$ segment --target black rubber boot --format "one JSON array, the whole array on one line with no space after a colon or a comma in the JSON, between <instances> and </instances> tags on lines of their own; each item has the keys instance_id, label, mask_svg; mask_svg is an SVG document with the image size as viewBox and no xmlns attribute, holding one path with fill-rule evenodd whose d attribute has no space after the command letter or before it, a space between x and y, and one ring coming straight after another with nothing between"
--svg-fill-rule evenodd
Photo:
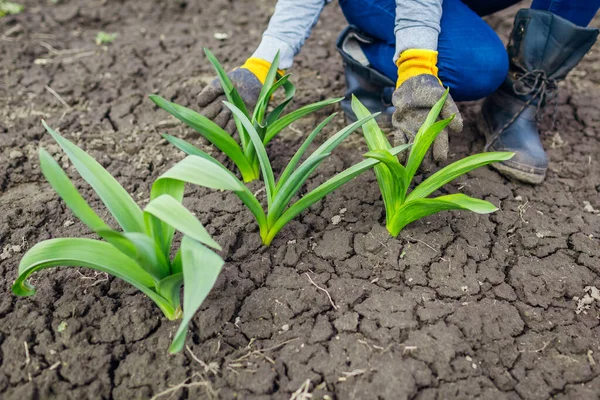
<instances>
[{"instance_id":1,"label":"black rubber boot","mask_svg":"<svg viewBox=\"0 0 600 400\"><path fill-rule=\"evenodd\" d=\"M356 121L356 116L351 108L351 99L354 94L371 113L382 112L376 119L380 127L387 130L392 129L392 115L395 109L392 104L392 95L395 89L395 83L390 79L371 67L361 48L359 43L369 43L373 40L353 26L349 26L342 31L335 45L343 60L346 84L347 88L344 100L340 103L348 121Z\"/></svg>"},{"instance_id":2,"label":"black rubber boot","mask_svg":"<svg viewBox=\"0 0 600 400\"><path fill-rule=\"evenodd\" d=\"M491 165L497 170L505 175L527 183L536 184L541 183L545 178L548 165L548 160L539 136L537 121L540 109L550 102L556 101L558 82L566 77L569 71L576 66L595 42L598 35L598 30L578 26L549 12L530 9L522 9L517 13L507 50L509 57L509 72L505 81L497 91L485 100L478 123L480 131L486 136L486 151L511 151L516 153L513 159Z\"/></svg>"}]
</instances>

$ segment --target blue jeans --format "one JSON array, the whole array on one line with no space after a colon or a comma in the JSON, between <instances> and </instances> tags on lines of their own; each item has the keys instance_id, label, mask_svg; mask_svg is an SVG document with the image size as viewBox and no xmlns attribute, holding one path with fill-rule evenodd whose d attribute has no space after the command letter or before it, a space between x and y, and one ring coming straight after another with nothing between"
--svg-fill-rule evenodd
<instances>
[{"instance_id":1,"label":"blue jeans","mask_svg":"<svg viewBox=\"0 0 600 400\"><path fill-rule=\"evenodd\" d=\"M449 87L452 97L457 101L467 101L481 99L493 93L503 82L508 72L508 57L502 42L492 28L480 18L520 2L516 0L444 0L440 34L438 42L438 60L439 76L444 85ZM356 26L376 40L373 44L361 45L364 52L373 67L394 81L397 81L397 68L393 61L395 50L394 24L396 0L339 0L340 6L349 23ZM534 0L531 8L549 11L581 26L587 26L600 7L600 0Z\"/></svg>"}]
</instances>

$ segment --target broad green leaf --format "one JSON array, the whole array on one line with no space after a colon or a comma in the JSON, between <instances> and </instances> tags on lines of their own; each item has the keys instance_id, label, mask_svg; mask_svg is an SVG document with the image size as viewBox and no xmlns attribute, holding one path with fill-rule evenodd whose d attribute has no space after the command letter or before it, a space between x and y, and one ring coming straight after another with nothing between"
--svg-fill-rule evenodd
<instances>
[{"instance_id":1,"label":"broad green leaf","mask_svg":"<svg viewBox=\"0 0 600 400\"><path fill-rule=\"evenodd\" d=\"M276 88L284 82L280 82L285 78L286 82L289 75L283 77L276 82L275 80L279 63L279 52L278 50L275 56L268 71L257 100L255 108L252 117L252 122L256 121L258 124L262 124L266 108L273 93L272 88Z\"/></svg>"},{"instance_id":2,"label":"broad green leaf","mask_svg":"<svg viewBox=\"0 0 600 400\"><path fill-rule=\"evenodd\" d=\"M345 127L332 136L320 146L309 156L305 162L311 159L319 156L326 153L330 153L334 149L348 136L353 132L360 127L365 123L371 120L381 113L375 113L359 120Z\"/></svg>"},{"instance_id":3,"label":"broad green leaf","mask_svg":"<svg viewBox=\"0 0 600 400\"><path fill-rule=\"evenodd\" d=\"M152 200L145 208L144 213L150 214L179 231L193 239L199 242L216 249L221 250L220 246L210 235L199 220L190 211L174 198L168 195L162 195Z\"/></svg>"},{"instance_id":4,"label":"broad green leaf","mask_svg":"<svg viewBox=\"0 0 600 400\"><path fill-rule=\"evenodd\" d=\"M168 194L180 203L182 199L185 183L190 183L214 189L231 190L244 190L245 186L228 170L221 165L210 160L194 155L190 155L179 162L160 176L153 184L150 199L153 200L164 194ZM152 216L151 218L146 217L146 221L149 231L160 244L162 249L165 254L169 254L174 232L174 228L170 225Z\"/></svg>"},{"instance_id":5,"label":"broad green leaf","mask_svg":"<svg viewBox=\"0 0 600 400\"><path fill-rule=\"evenodd\" d=\"M237 116L249 134L258 157L265 185L267 197L268 205L270 207L275 191L274 177L271 165L264 145L261 139L253 125L247 117L234 105L228 102L223 102L225 106L229 108L235 116Z\"/></svg>"},{"instance_id":6,"label":"broad green leaf","mask_svg":"<svg viewBox=\"0 0 600 400\"><path fill-rule=\"evenodd\" d=\"M150 95L150 99L161 108L166 111L192 128L199 133L224 153L232 160L243 175L251 173L252 167L239 145L227 132L209 119L190 109L168 101L157 95Z\"/></svg>"},{"instance_id":7,"label":"broad green leaf","mask_svg":"<svg viewBox=\"0 0 600 400\"><path fill-rule=\"evenodd\" d=\"M351 133L367 121L375 117L378 114L373 114L354 123L342 129L331 137L318 148L295 170L281 187L274 199L273 203L269 207L269 211L267 217L269 227L273 226L276 220L281 214L288 203L304 183L308 177L318 166L325 158L329 156L331 151L336 147Z\"/></svg>"},{"instance_id":8,"label":"broad green leaf","mask_svg":"<svg viewBox=\"0 0 600 400\"><path fill-rule=\"evenodd\" d=\"M397 188L407 186L406 182L396 182L389 168L380 163L374 167L376 177L383 199L386 212L386 223L389 222L395 208L402 201L404 194ZM374 119L366 123L362 126L363 134L369 150L389 150L391 146L386 136L381 130ZM352 108L358 118L363 118L371 114L370 112L353 94L352 99Z\"/></svg>"},{"instance_id":9,"label":"broad green leaf","mask_svg":"<svg viewBox=\"0 0 600 400\"><path fill-rule=\"evenodd\" d=\"M257 103L252 121L260 138L264 141L264 136L266 131L266 127L269 123L268 119L263 124L264 115L272 95L278 88L282 86L286 87L287 81L290 75L288 74L279 79L271 88L268 94L268 96L264 103ZM245 149L244 149L247 159L252 160L251 164L258 163L255 149L251 141ZM281 112L287 103L293 99L290 97L286 99L282 105ZM274 112L280 112L277 108Z\"/></svg>"},{"instance_id":10,"label":"broad green leaf","mask_svg":"<svg viewBox=\"0 0 600 400\"><path fill-rule=\"evenodd\" d=\"M196 180L193 181L189 180L187 181L191 183L196 183L201 186L205 186L202 182L212 183L214 181L222 181L222 176L220 172L225 172L228 173L231 179L236 182L237 189L232 189L239 198L245 204L255 217L260 228L261 232L266 229L266 217L261 205L249 189L242 183L227 169L215 160L215 164L221 167L221 171L219 171L212 168L208 169L203 172L199 171L197 172L202 174L202 181ZM155 187L164 186L161 182L155 182L152 194L156 193L156 197L161 194L169 194L169 190L163 191L155 190ZM200 152L202 151L192 146L188 148L191 155L198 155L196 151ZM171 179L165 179L165 182L170 182L181 183L178 181L174 181ZM173 229L165 223L165 228ZM187 168L181 168L185 171ZM213 176L215 172L216 171L216 176ZM184 188L182 184L180 188Z\"/></svg>"},{"instance_id":11,"label":"broad green leaf","mask_svg":"<svg viewBox=\"0 0 600 400\"><path fill-rule=\"evenodd\" d=\"M305 140L302 145L298 149L282 173L277 183L275 191L278 192L285 183L294 170L307 149L310 145L314 139L322 130L338 113L334 113L327 118L317 126Z\"/></svg>"},{"instance_id":12,"label":"broad green leaf","mask_svg":"<svg viewBox=\"0 0 600 400\"><path fill-rule=\"evenodd\" d=\"M406 165L407 175L407 182L411 182L421 163L427 152L437 136L439 135L454 118L454 115L450 118L433 123L428 129L418 133L413 142L411 151L410 151Z\"/></svg>"},{"instance_id":13,"label":"broad green leaf","mask_svg":"<svg viewBox=\"0 0 600 400\"><path fill-rule=\"evenodd\" d=\"M168 276L158 282L156 286L156 290L160 295L166 299L176 308L180 306L180 290L183 283L183 274L180 272Z\"/></svg>"},{"instance_id":14,"label":"broad green leaf","mask_svg":"<svg viewBox=\"0 0 600 400\"><path fill-rule=\"evenodd\" d=\"M181 251L181 247L179 247L172 261L171 266L171 273L174 274L182 273L182 268Z\"/></svg>"},{"instance_id":15,"label":"broad green leaf","mask_svg":"<svg viewBox=\"0 0 600 400\"><path fill-rule=\"evenodd\" d=\"M379 127L375 120L372 120L365 123L362 128L367 145L369 150L384 149L391 149L392 147L386 136ZM370 111L360 102L356 96L352 95L352 99L351 106L358 119L361 119L371 115Z\"/></svg>"},{"instance_id":16,"label":"broad green leaf","mask_svg":"<svg viewBox=\"0 0 600 400\"><path fill-rule=\"evenodd\" d=\"M337 174L304 196L285 211L280 218L276 221L264 240L265 245L269 245L278 232L290 221L303 211L333 191L362 173L379 163L377 160L369 159L358 163L351 167ZM409 148L410 144L406 144L390 149L390 152L395 155Z\"/></svg>"},{"instance_id":17,"label":"broad green leaf","mask_svg":"<svg viewBox=\"0 0 600 400\"><path fill-rule=\"evenodd\" d=\"M278 120L280 116L283 112L289 103L293 100L296 90L295 86L288 80L283 85L285 93L285 97L283 101L268 114L266 120L266 126L269 126L277 120Z\"/></svg>"},{"instance_id":18,"label":"broad green leaf","mask_svg":"<svg viewBox=\"0 0 600 400\"><path fill-rule=\"evenodd\" d=\"M83 198L60 166L46 150L40 147L39 155L41 168L42 172L50 184L53 188L65 202L72 212L77 217L85 224L94 231L102 230L110 228L91 208Z\"/></svg>"},{"instance_id":19,"label":"broad green leaf","mask_svg":"<svg viewBox=\"0 0 600 400\"><path fill-rule=\"evenodd\" d=\"M33 273L43 269L60 266L83 267L110 274L132 285L140 290L154 301L168 318L173 318L174 310L167 300L153 291L154 281L151 276L127 256L108 243L96 240L80 238L60 238L47 240L37 244L24 255L19 265L19 275L12 288L13 293L19 296L29 296L35 294L35 288L27 282L27 278Z\"/></svg>"},{"instance_id":20,"label":"broad green leaf","mask_svg":"<svg viewBox=\"0 0 600 400\"><path fill-rule=\"evenodd\" d=\"M304 163L296 170L294 172L277 193L267 216L267 222L269 227L273 226L274 222L281 216L281 214L293 197L323 160L329 157L330 153L326 153L314 158L308 160Z\"/></svg>"},{"instance_id":21,"label":"broad green leaf","mask_svg":"<svg viewBox=\"0 0 600 400\"><path fill-rule=\"evenodd\" d=\"M436 122L445 103L449 93L449 89L446 89L445 93L441 97L435 104L430 111L424 122L419 129L415 137L414 141L417 142L420 136Z\"/></svg>"},{"instance_id":22,"label":"broad green leaf","mask_svg":"<svg viewBox=\"0 0 600 400\"><path fill-rule=\"evenodd\" d=\"M380 149L370 151L363 156L381 161L375 168L380 170L381 180L379 184L382 192L389 191L389 200L391 202L389 210L386 203L386 211L395 209L400 204L404 202L406 192L408 183L407 178L407 172L404 166L401 165L396 156L394 156L387 150ZM387 168L388 173L382 173L382 168Z\"/></svg>"},{"instance_id":23,"label":"broad green leaf","mask_svg":"<svg viewBox=\"0 0 600 400\"><path fill-rule=\"evenodd\" d=\"M268 126L263 143L266 145L280 132L292 123L306 115L310 114L327 106L343 100L343 98L334 98L307 105L289 113L279 119Z\"/></svg>"},{"instance_id":24,"label":"broad green leaf","mask_svg":"<svg viewBox=\"0 0 600 400\"><path fill-rule=\"evenodd\" d=\"M263 141L265 136L267 123L265 120L265 113L269 103L275 91L286 84L288 80L291 75L287 74L274 83L267 94L268 98L261 103L257 103L253 117L252 121L258 133ZM248 150L252 150L253 146L249 146ZM249 153L246 153L248 158L250 158ZM254 153L252 151L252 156Z\"/></svg>"},{"instance_id":25,"label":"broad green leaf","mask_svg":"<svg viewBox=\"0 0 600 400\"><path fill-rule=\"evenodd\" d=\"M181 150L185 153L189 155L193 155L201 157L213 162L225 168L219 161L200 149L186 141L173 136L168 134L162 134L161 136L174 146Z\"/></svg>"},{"instance_id":26,"label":"broad green leaf","mask_svg":"<svg viewBox=\"0 0 600 400\"><path fill-rule=\"evenodd\" d=\"M144 224L142 211L127 192L103 167L84 151L68 140L64 138L48 126L44 120L42 122L45 128L63 149L83 179L90 184L124 231L129 232L144 232Z\"/></svg>"},{"instance_id":27,"label":"broad green leaf","mask_svg":"<svg viewBox=\"0 0 600 400\"><path fill-rule=\"evenodd\" d=\"M98 235L114 246L120 251L132 259L142 268L150 274L157 282L170 274L170 263L163 251L154 240L145 234L135 232L127 233L123 233L112 230L99 230Z\"/></svg>"},{"instance_id":28,"label":"broad green leaf","mask_svg":"<svg viewBox=\"0 0 600 400\"><path fill-rule=\"evenodd\" d=\"M216 58L207 48L204 48L205 55L214 68L221 84L227 99L230 103L235 104L249 119L251 116L241 96ZM242 124L235 117L234 120L241 141L242 149L246 149L250 145L250 140L247 133L244 129Z\"/></svg>"},{"instance_id":29,"label":"broad green leaf","mask_svg":"<svg viewBox=\"0 0 600 400\"><path fill-rule=\"evenodd\" d=\"M481 214L486 214L496 211L498 208L488 201L472 198L463 194L453 194L430 199L431 198L423 198L405 202L397 211L388 227L391 234L396 237L405 226L417 220L422 218L444 210L462 209Z\"/></svg>"},{"instance_id":30,"label":"broad green leaf","mask_svg":"<svg viewBox=\"0 0 600 400\"><path fill-rule=\"evenodd\" d=\"M210 160L194 155L190 155L180 161L160 176L156 182L164 180L172 180L179 181L183 183L190 183L214 189L238 191L245 187L233 174L221 165ZM151 199L159 196L154 195L154 186L153 189Z\"/></svg>"},{"instance_id":31,"label":"broad green leaf","mask_svg":"<svg viewBox=\"0 0 600 400\"><path fill-rule=\"evenodd\" d=\"M267 218L263 209L260 203L256 198L252 192L246 187L244 187L244 190L234 192L251 212L254 216L256 220L260 230L261 236L266 235L267 227Z\"/></svg>"},{"instance_id":32,"label":"broad green leaf","mask_svg":"<svg viewBox=\"0 0 600 400\"><path fill-rule=\"evenodd\" d=\"M170 251L175 230L172 226L151 215L145 214L146 233L150 236L152 236L157 243L164 254L170 254ZM180 202L183 200L185 185L184 181L173 179L160 179L160 177L152 184L150 199L152 200L163 195L168 195Z\"/></svg>"},{"instance_id":33,"label":"broad green leaf","mask_svg":"<svg viewBox=\"0 0 600 400\"><path fill-rule=\"evenodd\" d=\"M181 246L182 252L182 257L184 284L183 319L176 333L172 343L169 349L170 353L176 353L182 350L184 346L189 323L213 287L222 268L224 261L215 253L201 244L186 236L183 237Z\"/></svg>"},{"instance_id":34,"label":"broad green leaf","mask_svg":"<svg viewBox=\"0 0 600 400\"><path fill-rule=\"evenodd\" d=\"M488 164L507 160L513 157L515 153L509 152L487 152L489 153L476 154L457 161L449 165L438 171L426 179L410 193L406 199L408 201L426 197L447 183L475 169Z\"/></svg>"}]
</instances>

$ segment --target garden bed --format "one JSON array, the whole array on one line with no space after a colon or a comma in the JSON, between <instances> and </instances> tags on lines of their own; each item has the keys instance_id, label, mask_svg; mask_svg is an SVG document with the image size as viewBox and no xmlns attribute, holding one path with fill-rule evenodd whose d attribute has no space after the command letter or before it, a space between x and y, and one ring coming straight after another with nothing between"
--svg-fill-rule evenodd
<instances>
[{"instance_id":1,"label":"garden bed","mask_svg":"<svg viewBox=\"0 0 600 400\"><path fill-rule=\"evenodd\" d=\"M554 126L546 121L543 138L550 157L548 180L538 188L512 183L485 167L445 187L446 193L460 192L495 203L501 210L488 216L446 211L410 225L394 240L384 228L384 209L373 173L366 173L309 209L283 229L270 247L263 247L253 217L235 195L189 186L183 203L194 211L223 249L226 264L216 285L191 324L185 352L172 356L166 352L179 323L167 321L158 308L138 291L119 280L81 269L48 270L33 276L39 291L31 298L17 298L9 292L24 251L43 239L72 236L95 237L65 206L40 173L37 152L40 143L55 156L63 155L39 122L42 118L101 162L140 203L147 203L151 182L184 155L161 139L158 133L169 133L200 143L199 137L156 107L146 96L152 92L193 109L196 95L214 74L201 49L209 46L228 69L242 63L258 43L275 1L72 1L27 2L23 14L0 19L0 269L0 394L3 399L107 399L194 398L303 399L302 393L341 399L502 399L594 399L600 390L599 280L600 263L600 107L597 103L600 84L600 48L598 44L561 87ZM294 107L340 95L344 90L342 66L333 44L345 21L336 3L328 6L292 71L298 91ZM308 132L330 112L331 108L293 124L268 145L275 172L280 172ZM308 184L309 190L360 159L367 149L358 132L321 165ZM450 139L453 160L482 150L483 143L474 126L478 103L461 104L466 129ZM505 39L511 27L515 8L488 19ZM97 211L103 208L88 186L74 174L74 180ZM118 32L115 41L102 47L94 43L97 31ZM324 132L328 136L346 123L340 115Z\"/></svg>"}]
</instances>

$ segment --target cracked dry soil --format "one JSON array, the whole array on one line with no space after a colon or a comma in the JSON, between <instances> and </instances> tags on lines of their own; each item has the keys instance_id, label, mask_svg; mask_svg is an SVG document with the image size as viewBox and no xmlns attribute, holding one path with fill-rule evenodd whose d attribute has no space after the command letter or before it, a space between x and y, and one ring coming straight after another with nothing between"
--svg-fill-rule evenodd
<instances>
[{"instance_id":1,"label":"cracked dry soil","mask_svg":"<svg viewBox=\"0 0 600 400\"><path fill-rule=\"evenodd\" d=\"M166 351L177 324L166 320L147 298L121 281L85 270L57 269L35 275L38 294L21 300L9 293L21 255L36 242L53 237L93 236L65 207L40 174L36 151L41 144L68 166L67 159L44 132L39 119L43 118L101 162L142 203L147 201L150 182L182 155L158 137L161 131L198 141L198 137L155 108L145 96L154 92L186 106L194 106L194 98L213 75L201 49L209 46L228 69L240 64L258 42L276 1L129 0L125 1L67 0L55 4L27 0L25 13L0 20L0 64L0 274L0 396L4 399L122 399L181 398L305 399L302 394L339 399L598 399L600 391L599 306L591 295L600 282L600 195L600 115L597 101L600 82L600 45L596 46L561 87L554 128L546 122L543 137L551 159L549 177L539 188L514 184L486 167L444 187L444 192L462 192L494 202L501 210L488 216L448 211L411 225L395 240L383 229L383 208L373 174L367 173L308 210L281 232L270 248L261 247L255 222L234 195L190 187L184 200L223 246L227 263L213 291L190 327L187 351L170 357ZM334 41L345 21L336 3L328 6L292 71L299 91L295 107L343 93L342 64L334 50ZM307 130L327 115L324 111L283 132L269 147L277 172L281 170ZM309 182L310 188L359 159L366 148L358 134L327 161ZM453 159L482 150L483 142L475 130L476 103L461 104L466 123L464 133L450 137ZM505 39L516 7L487 19ZM97 31L118 32L117 41L103 49L93 44ZM103 207L78 177L76 183L97 210ZM228 40L215 40L214 33L228 33ZM62 104L46 87L56 91L66 104ZM338 116L336 129L345 122Z\"/></svg>"}]
</instances>

